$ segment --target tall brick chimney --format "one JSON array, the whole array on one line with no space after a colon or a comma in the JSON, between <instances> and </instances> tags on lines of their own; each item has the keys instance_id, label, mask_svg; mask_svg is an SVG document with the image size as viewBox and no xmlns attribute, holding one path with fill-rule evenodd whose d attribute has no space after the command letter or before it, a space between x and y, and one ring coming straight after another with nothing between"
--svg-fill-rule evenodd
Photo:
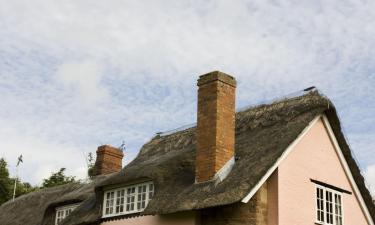
<instances>
[{"instance_id":1,"label":"tall brick chimney","mask_svg":"<svg viewBox=\"0 0 375 225\"><path fill-rule=\"evenodd\" d=\"M96 152L97 156L94 169L94 175L98 175L107 174L115 172L119 172L122 168L122 159L124 155L122 151L120 149L113 147L109 145L101 145L103 146L99 146Z\"/></svg>"},{"instance_id":2,"label":"tall brick chimney","mask_svg":"<svg viewBox=\"0 0 375 225\"><path fill-rule=\"evenodd\" d=\"M235 98L236 80L231 76L218 71L215 71L210 73L200 76L198 80L198 105L197 126L196 175L196 182L202 182L212 180L220 169L233 158L234 154L235 134Z\"/></svg>"}]
</instances>

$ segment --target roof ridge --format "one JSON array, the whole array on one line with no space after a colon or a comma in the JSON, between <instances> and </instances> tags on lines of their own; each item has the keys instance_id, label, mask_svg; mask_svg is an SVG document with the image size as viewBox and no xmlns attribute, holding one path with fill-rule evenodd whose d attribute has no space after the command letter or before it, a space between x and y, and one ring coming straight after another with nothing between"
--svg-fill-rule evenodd
<instances>
[{"instance_id":1,"label":"roof ridge","mask_svg":"<svg viewBox=\"0 0 375 225\"><path fill-rule=\"evenodd\" d=\"M322 96L323 97L327 97L318 90L315 86L313 86L304 89L300 91L293 92L289 94L279 97L267 100L253 104L247 105L243 107L236 109L236 113L244 112L245 111L256 108L274 104L287 100L292 100L297 98L302 97L315 92ZM156 137L163 137L187 130L191 128L196 127L197 123L196 122L188 124L184 125L183 125L176 128L164 131L158 132L155 135L152 139Z\"/></svg>"},{"instance_id":2,"label":"roof ridge","mask_svg":"<svg viewBox=\"0 0 375 225\"><path fill-rule=\"evenodd\" d=\"M281 102L288 100L292 100L314 93L316 93L322 96L322 97L326 97L320 90L315 87L310 87L299 91L293 92L289 94L283 96L265 100L257 103L246 105L248 106L241 107L238 109L237 109L236 113L243 112L248 110L275 104Z\"/></svg>"}]
</instances>

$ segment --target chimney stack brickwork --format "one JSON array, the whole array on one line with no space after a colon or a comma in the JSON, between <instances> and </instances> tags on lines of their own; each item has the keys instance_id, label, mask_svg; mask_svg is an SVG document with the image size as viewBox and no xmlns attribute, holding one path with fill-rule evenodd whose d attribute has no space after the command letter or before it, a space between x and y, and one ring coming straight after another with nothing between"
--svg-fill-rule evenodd
<instances>
[{"instance_id":1,"label":"chimney stack brickwork","mask_svg":"<svg viewBox=\"0 0 375 225\"><path fill-rule=\"evenodd\" d=\"M95 164L94 175L99 175L112 173L121 171L122 167L122 160L124 155L122 151L120 149L113 147L109 145L101 145L103 146L99 146L96 152L97 156Z\"/></svg>"},{"instance_id":2,"label":"chimney stack brickwork","mask_svg":"<svg viewBox=\"0 0 375 225\"><path fill-rule=\"evenodd\" d=\"M235 98L236 80L231 76L218 71L216 71L200 76L198 83L198 98L197 133L196 172L196 182L202 182L212 180L217 172L234 156L235 128Z\"/></svg>"}]
</instances>

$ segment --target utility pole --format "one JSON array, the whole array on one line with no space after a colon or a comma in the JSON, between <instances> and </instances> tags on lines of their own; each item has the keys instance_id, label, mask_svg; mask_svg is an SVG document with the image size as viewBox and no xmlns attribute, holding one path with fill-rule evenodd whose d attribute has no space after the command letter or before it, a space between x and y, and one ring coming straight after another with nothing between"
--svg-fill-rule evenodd
<instances>
[{"instance_id":1,"label":"utility pole","mask_svg":"<svg viewBox=\"0 0 375 225\"><path fill-rule=\"evenodd\" d=\"M18 170L19 164L23 162L22 156L21 154L18 158L18 161L16 167L16 177L14 182L14 186L13 195L12 201L14 201L16 192L16 188L18 179Z\"/></svg>"}]
</instances>

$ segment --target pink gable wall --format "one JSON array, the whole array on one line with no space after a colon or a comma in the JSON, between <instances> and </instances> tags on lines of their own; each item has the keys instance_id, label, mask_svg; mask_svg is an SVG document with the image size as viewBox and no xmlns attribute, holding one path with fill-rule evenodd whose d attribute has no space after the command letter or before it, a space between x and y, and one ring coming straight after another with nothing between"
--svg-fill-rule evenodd
<instances>
[{"instance_id":1,"label":"pink gable wall","mask_svg":"<svg viewBox=\"0 0 375 225\"><path fill-rule=\"evenodd\" d=\"M112 221L102 222L101 225L195 225L195 213L193 212L185 212L183 213L179 213L163 216L144 216L136 217L125 219L114 220Z\"/></svg>"},{"instance_id":2,"label":"pink gable wall","mask_svg":"<svg viewBox=\"0 0 375 225\"><path fill-rule=\"evenodd\" d=\"M322 120L318 120L315 124L295 147L285 160L279 166L277 172L278 205L278 215L279 225L291 224L306 225L310 225L314 224L316 216L315 188L315 184L310 181L311 178L352 192L352 195L343 193L343 205L344 225L364 225L369 224L366 219L343 168ZM274 174L269 180L275 182ZM271 222L276 219L271 215Z\"/></svg>"}]
</instances>

